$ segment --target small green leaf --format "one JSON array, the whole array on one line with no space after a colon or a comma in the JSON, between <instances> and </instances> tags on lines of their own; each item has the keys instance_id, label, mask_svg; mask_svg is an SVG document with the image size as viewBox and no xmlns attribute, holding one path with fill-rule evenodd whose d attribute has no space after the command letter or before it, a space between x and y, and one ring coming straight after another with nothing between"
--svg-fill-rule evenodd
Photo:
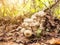
<instances>
[{"instance_id":1,"label":"small green leaf","mask_svg":"<svg viewBox=\"0 0 60 45\"><path fill-rule=\"evenodd\" d=\"M36 36L39 38L42 31L43 30L39 29L36 31Z\"/></svg>"}]
</instances>

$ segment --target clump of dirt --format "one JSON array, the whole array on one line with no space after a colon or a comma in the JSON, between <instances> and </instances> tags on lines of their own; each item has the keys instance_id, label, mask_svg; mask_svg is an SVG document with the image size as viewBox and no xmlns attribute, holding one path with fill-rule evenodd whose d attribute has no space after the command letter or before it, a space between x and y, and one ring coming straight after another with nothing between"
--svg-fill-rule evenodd
<instances>
[{"instance_id":1,"label":"clump of dirt","mask_svg":"<svg viewBox=\"0 0 60 45\"><path fill-rule=\"evenodd\" d=\"M49 40L53 38L56 39L54 38L58 39L59 38L60 40L60 20L55 17L54 18L51 14L50 16L50 13L46 13L43 11L39 11L41 12L35 13L35 14L30 17L32 18L25 18L19 17L18 19L12 20L10 19L8 20L4 18L2 19L0 19L0 42L4 42L2 41L7 42L13 42L18 44L19 45L21 42L22 44L20 45L49 45L56 44L54 43L51 44ZM37 29L38 30L39 30L37 35L36 33ZM15 21L13 23L10 21ZM37 37L38 34L39 37ZM53 40L51 41L53 42ZM28 31L27 32L27 30L28 30ZM28 32L29 32L29 33L28 34ZM49 42L48 43L48 41L49 41ZM60 44L60 43L59 42L59 44Z\"/></svg>"}]
</instances>

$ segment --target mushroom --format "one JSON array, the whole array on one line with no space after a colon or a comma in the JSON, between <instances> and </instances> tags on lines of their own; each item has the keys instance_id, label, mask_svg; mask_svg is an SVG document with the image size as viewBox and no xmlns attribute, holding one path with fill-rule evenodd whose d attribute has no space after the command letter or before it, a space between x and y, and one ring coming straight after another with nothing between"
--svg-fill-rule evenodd
<instances>
[{"instance_id":1,"label":"mushroom","mask_svg":"<svg viewBox=\"0 0 60 45\"><path fill-rule=\"evenodd\" d=\"M24 36L27 37L31 37L33 33L32 32L31 30L25 30L24 32Z\"/></svg>"}]
</instances>

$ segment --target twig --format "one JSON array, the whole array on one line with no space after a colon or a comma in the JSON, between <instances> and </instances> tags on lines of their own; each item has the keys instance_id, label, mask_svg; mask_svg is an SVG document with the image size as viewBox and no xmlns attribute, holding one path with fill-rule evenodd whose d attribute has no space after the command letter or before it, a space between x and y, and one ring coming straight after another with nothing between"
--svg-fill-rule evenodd
<instances>
[{"instance_id":1,"label":"twig","mask_svg":"<svg viewBox=\"0 0 60 45\"><path fill-rule=\"evenodd\" d=\"M57 2L48 8L43 11L46 12L59 5L60 1L60 0L57 1Z\"/></svg>"}]
</instances>

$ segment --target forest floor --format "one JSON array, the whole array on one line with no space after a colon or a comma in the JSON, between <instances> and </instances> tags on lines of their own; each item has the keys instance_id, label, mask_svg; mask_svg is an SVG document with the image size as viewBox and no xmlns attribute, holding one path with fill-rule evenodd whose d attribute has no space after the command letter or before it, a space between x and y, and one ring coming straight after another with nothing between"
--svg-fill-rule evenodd
<instances>
[{"instance_id":1,"label":"forest floor","mask_svg":"<svg viewBox=\"0 0 60 45\"><path fill-rule=\"evenodd\" d=\"M2 18L2 19L0 19L0 45L60 45L60 20L55 17L53 17L52 15L49 14L47 14L43 16L40 16L41 14L37 13L31 16L31 18L22 18L22 17L20 17L17 19L15 21L17 21L12 23L11 20L9 18ZM32 35L30 37L26 37L29 36L29 35L26 36L24 32L25 30L29 30L32 31ZM38 34L39 35L39 37L37 37L36 32L38 29L42 29L40 30L41 32L40 34ZM13 19L12 21L14 21ZM42 30L42 31L41 30ZM28 32L29 32L29 31Z\"/></svg>"}]
</instances>

